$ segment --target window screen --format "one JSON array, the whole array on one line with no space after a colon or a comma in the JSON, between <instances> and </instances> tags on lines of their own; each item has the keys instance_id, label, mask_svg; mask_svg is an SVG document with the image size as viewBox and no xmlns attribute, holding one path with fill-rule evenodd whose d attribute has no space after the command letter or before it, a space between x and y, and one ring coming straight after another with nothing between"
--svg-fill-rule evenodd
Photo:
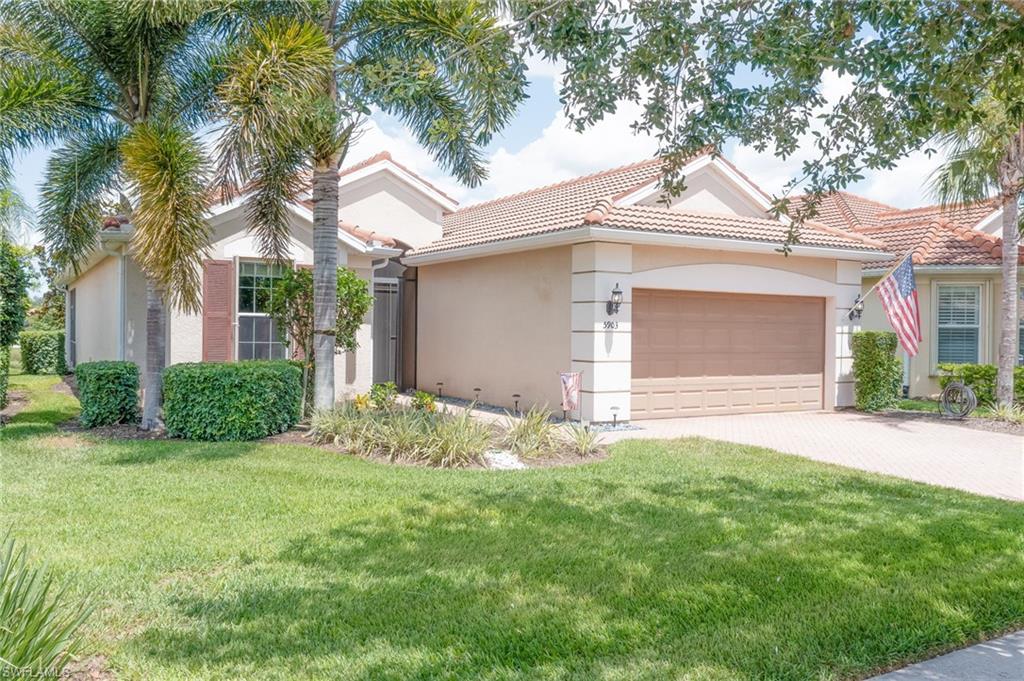
<instances>
[{"instance_id":1,"label":"window screen","mask_svg":"<svg viewBox=\"0 0 1024 681\"><path fill-rule=\"evenodd\" d=\"M946 286L938 286L938 321L937 325L938 363L977 363L979 359L980 319L980 286Z\"/></svg>"}]
</instances>

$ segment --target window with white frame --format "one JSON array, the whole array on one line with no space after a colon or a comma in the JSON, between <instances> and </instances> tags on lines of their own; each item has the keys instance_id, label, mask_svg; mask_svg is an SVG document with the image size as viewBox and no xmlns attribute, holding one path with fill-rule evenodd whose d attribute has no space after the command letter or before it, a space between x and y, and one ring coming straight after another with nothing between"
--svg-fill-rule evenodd
<instances>
[{"instance_id":1,"label":"window with white frame","mask_svg":"<svg viewBox=\"0 0 1024 681\"><path fill-rule=\"evenodd\" d=\"M938 285L937 321L937 363L978 363L980 358L981 322L981 287L977 285Z\"/></svg>"},{"instance_id":2,"label":"window with white frame","mask_svg":"<svg viewBox=\"0 0 1024 681\"><path fill-rule=\"evenodd\" d=\"M238 345L237 356L238 360L259 359L283 359L287 357L287 343L283 342L278 334L276 325L269 315L273 286L276 280L282 276L284 265L259 262L243 261L239 263L238 290Z\"/></svg>"}]
</instances>

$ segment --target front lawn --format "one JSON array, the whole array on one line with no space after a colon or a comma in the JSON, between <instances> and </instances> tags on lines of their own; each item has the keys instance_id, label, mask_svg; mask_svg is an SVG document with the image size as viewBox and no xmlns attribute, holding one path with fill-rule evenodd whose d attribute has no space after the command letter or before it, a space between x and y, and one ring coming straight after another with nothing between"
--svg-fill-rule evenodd
<instances>
[{"instance_id":1,"label":"front lawn","mask_svg":"<svg viewBox=\"0 0 1024 681\"><path fill-rule=\"evenodd\" d=\"M758 449L700 440L630 442L615 446L608 461L572 468L504 472L439 470L387 466L297 445L98 440L57 432L52 425L76 412L72 397L52 391L56 378L14 376L13 389L31 389L35 402L0 434L0 520L80 592L92 592L100 607L88 626L89 644L122 679L330 678L335 679L792 679L854 678L1024 624L1024 505L874 476Z\"/></svg>"}]
</instances>

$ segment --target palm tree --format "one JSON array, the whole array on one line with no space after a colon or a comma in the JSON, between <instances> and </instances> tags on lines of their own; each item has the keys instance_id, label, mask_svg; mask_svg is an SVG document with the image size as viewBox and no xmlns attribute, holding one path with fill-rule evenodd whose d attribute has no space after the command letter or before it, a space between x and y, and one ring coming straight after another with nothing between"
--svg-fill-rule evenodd
<instances>
[{"instance_id":1,"label":"palm tree","mask_svg":"<svg viewBox=\"0 0 1024 681\"><path fill-rule=\"evenodd\" d=\"M486 178L481 149L511 117L525 93L524 63L510 32L499 23L499 10L494 3L460 3L443 0L419 0L403 2L330 0L317 6L318 23L335 56L333 72L326 74L317 97L301 101L270 86L261 69L253 67L271 57L267 44L256 41L235 66L220 93L227 125L220 145L220 183L225 190L245 184L253 190L248 201L249 220L270 246L288 232L284 205L307 187L311 176L314 207L314 348L315 370L314 406L326 409L334 404L334 372L333 357L335 344L338 202L338 171L365 116L375 107L399 117L444 168L472 187Z\"/></svg>"},{"instance_id":2,"label":"palm tree","mask_svg":"<svg viewBox=\"0 0 1024 681\"><path fill-rule=\"evenodd\" d=\"M0 241L16 242L27 238L29 229L34 221L34 216L30 207L14 187L6 183L0 183Z\"/></svg>"},{"instance_id":3,"label":"palm tree","mask_svg":"<svg viewBox=\"0 0 1024 681\"><path fill-rule=\"evenodd\" d=\"M41 194L40 225L45 241L59 264L73 267L95 247L105 201L121 193L130 197L133 232L130 251L147 277L147 337L143 428L157 426L161 393L161 374L165 361L166 307L171 306L194 313L201 305L201 264L210 234L205 216L210 199L209 186L210 163L198 132L217 114L211 105L232 45L264 14L278 6L213 0L138 2L125 0L6 0L0 8L0 172L9 169L12 152L41 144L60 144L48 162ZM325 48L304 51L311 58L322 57L319 66L289 71L277 59L275 74L286 75L296 93L319 82L329 65L330 52ZM306 46L314 28L300 26L283 36L277 47L288 55L289 39Z\"/></svg>"},{"instance_id":4,"label":"palm tree","mask_svg":"<svg viewBox=\"0 0 1024 681\"><path fill-rule=\"evenodd\" d=\"M1018 352L1018 266L1020 235L1019 203L1024 186L1024 122L1011 115L1009 110L995 95L988 95L979 108L981 113L975 124L951 131L941 136L939 141L947 148L948 158L932 177L932 189L944 205L951 206L988 199L995 193L1002 208L1002 288L997 373L996 400L1001 405L1012 405L1014 369Z\"/></svg>"}]
</instances>

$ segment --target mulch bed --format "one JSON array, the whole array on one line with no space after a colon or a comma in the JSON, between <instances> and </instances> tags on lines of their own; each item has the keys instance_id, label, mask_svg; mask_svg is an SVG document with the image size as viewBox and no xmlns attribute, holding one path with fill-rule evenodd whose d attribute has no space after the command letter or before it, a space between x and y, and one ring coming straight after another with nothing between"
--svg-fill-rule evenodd
<instances>
[{"instance_id":1,"label":"mulch bed","mask_svg":"<svg viewBox=\"0 0 1024 681\"><path fill-rule=\"evenodd\" d=\"M906 420L926 420L979 430L1017 435L1024 435L1024 424L1016 424L991 418L969 417L962 419L951 418L938 413L904 410L894 410L875 414L890 418Z\"/></svg>"}]
</instances>

